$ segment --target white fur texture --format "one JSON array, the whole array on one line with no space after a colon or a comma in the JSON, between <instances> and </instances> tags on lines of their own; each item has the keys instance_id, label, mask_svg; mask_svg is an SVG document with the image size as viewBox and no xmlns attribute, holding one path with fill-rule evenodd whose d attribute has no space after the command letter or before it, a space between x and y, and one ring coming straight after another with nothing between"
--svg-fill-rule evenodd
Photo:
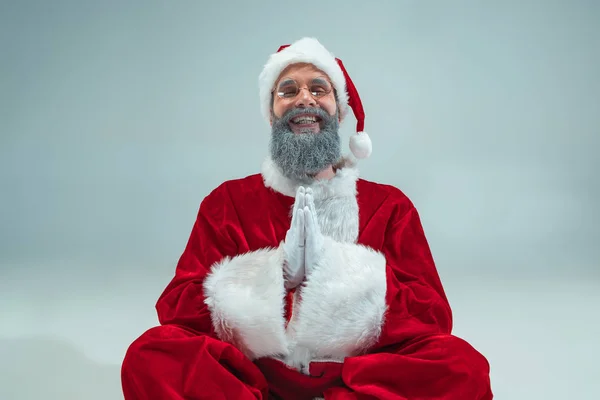
<instances>
[{"instance_id":1,"label":"white fur texture","mask_svg":"<svg viewBox=\"0 0 600 400\"><path fill-rule=\"evenodd\" d=\"M337 241L342 242L355 243L358 237L359 223L358 203L355 196L341 196L334 197L315 199L315 206L317 214L317 220L323 234L332 238Z\"/></svg>"},{"instance_id":2,"label":"white fur texture","mask_svg":"<svg viewBox=\"0 0 600 400\"><path fill-rule=\"evenodd\" d=\"M354 156L360 159L368 158L372 152L372 144L371 140L369 136L366 132L358 132L350 137L349 146Z\"/></svg>"},{"instance_id":3,"label":"white fur texture","mask_svg":"<svg viewBox=\"0 0 600 400\"><path fill-rule=\"evenodd\" d=\"M326 237L324 255L302 288L300 304L296 305L296 310L288 326L287 334L290 345L290 354L285 360L289 365L304 371L312 360L342 360L346 357L362 353L375 343L381 332L387 307L386 302L386 260L382 254L362 245L338 242Z\"/></svg>"},{"instance_id":4,"label":"white fur texture","mask_svg":"<svg viewBox=\"0 0 600 400\"><path fill-rule=\"evenodd\" d=\"M320 198L330 198L336 196L357 196L356 185L359 174L355 161L349 158L344 158L341 165L337 170L335 177L329 180L314 181L311 185L303 185L313 189L315 199ZM265 186L273 189L287 196L294 197L297 189L301 184L284 176L282 172L271 158L267 157L264 161L261 168L261 172Z\"/></svg>"},{"instance_id":5,"label":"white fur texture","mask_svg":"<svg viewBox=\"0 0 600 400\"><path fill-rule=\"evenodd\" d=\"M324 254L303 286L295 293L292 316L286 330L284 314L285 292L282 273L283 253L278 249L265 249L241 255L215 264L204 284L206 303L210 309L213 325L220 339L233 344L252 360L262 357L274 357L308 375L310 361L342 361L346 357L361 354L374 344L380 335L386 310L386 260L382 254L362 245L338 242L325 236Z\"/></svg>"},{"instance_id":6,"label":"white fur texture","mask_svg":"<svg viewBox=\"0 0 600 400\"><path fill-rule=\"evenodd\" d=\"M280 74L287 66L296 63L311 63L328 75L337 91L339 107L342 117L346 115L348 110L348 96L346 90L346 84L343 72L336 60L334 55L327 50L316 38L302 38L280 52L273 53L268 60L259 76L259 90L261 109L264 118L269 122L271 114L271 95L274 85Z\"/></svg>"},{"instance_id":7,"label":"white fur texture","mask_svg":"<svg viewBox=\"0 0 600 400\"><path fill-rule=\"evenodd\" d=\"M305 186L312 188L314 196L318 222L324 235L329 236L340 242L356 242L358 235L359 217L356 196L356 182L358 178L358 171L355 164L349 159L344 159L341 167L337 171L335 177L330 180L317 181ZM279 167L268 157L264 162L262 168L262 175L266 186L288 196L294 197L299 184L284 176Z\"/></svg>"},{"instance_id":8,"label":"white fur texture","mask_svg":"<svg viewBox=\"0 0 600 400\"><path fill-rule=\"evenodd\" d=\"M283 253L280 249L263 249L231 258L226 258L213 266L210 273L204 283L205 301L210 310L213 325L220 339L233 344L251 359L267 356L288 355L288 344L285 332L284 303L285 291L282 271Z\"/></svg>"}]
</instances>

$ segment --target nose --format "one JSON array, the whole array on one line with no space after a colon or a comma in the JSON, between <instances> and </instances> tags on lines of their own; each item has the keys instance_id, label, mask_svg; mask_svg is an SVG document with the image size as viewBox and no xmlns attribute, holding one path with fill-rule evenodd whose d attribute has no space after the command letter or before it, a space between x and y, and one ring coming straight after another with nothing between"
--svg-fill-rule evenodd
<instances>
[{"instance_id":1,"label":"nose","mask_svg":"<svg viewBox=\"0 0 600 400\"><path fill-rule=\"evenodd\" d=\"M307 88L301 88L298 94L295 104L296 107L316 107L317 104L315 99Z\"/></svg>"}]
</instances>

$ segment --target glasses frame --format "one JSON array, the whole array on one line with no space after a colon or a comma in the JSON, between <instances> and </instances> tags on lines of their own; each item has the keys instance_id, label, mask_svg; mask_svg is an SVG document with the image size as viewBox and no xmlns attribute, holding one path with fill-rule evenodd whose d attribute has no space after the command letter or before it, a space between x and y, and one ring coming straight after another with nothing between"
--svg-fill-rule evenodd
<instances>
[{"instance_id":1,"label":"glasses frame","mask_svg":"<svg viewBox=\"0 0 600 400\"><path fill-rule=\"evenodd\" d=\"M313 81L318 79L322 80L328 84L328 89L326 92L318 93L311 92L309 87L306 87L309 85L300 86L296 80L291 78L285 78L281 81L288 80L294 82L298 90L294 95L290 97L286 97L282 95L278 88L273 88L271 92L272 95L275 94L282 100L288 100L295 99L302 90L307 90L314 99L320 99L326 96L335 91L332 83L327 79L318 77L313 79Z\"/></svg>"}]
</instances>

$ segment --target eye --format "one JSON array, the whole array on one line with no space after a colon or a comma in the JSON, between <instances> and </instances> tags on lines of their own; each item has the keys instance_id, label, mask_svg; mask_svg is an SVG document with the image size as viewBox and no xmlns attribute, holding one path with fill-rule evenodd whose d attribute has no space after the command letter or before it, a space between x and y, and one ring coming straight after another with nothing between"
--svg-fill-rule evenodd
<instances>
[{"instance_id":1,"label":"eye","mask_svg":"<svg viewBox=\"0 0 600 400\"><path fill-rule=\"evenodd\" d=\"M319 86L312 86L310 89L310 91L313 95L314 96L320 97L326 95L327 93L327 91L321 87Z\"/></svg>"}]
</instances>

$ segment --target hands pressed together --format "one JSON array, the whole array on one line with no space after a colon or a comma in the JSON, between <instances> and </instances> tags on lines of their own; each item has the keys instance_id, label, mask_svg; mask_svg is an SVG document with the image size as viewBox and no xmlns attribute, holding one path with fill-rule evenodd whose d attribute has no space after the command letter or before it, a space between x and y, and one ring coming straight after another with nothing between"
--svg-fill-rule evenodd
<instances>
[{"instance_id":1,"label":"hands pressed together","mask_svg":"<svg viewBox=\"0 0 600 400\"><path fill-rule=\"evenodd\" d=\"M324 238L317 221L316 211L312 189L301 186L297 189L291 224L282 247L286 256L283 268L286 289L291 289L299 285L312 270L321 254L323 248Z\"/></svg>"}]
</instances>

